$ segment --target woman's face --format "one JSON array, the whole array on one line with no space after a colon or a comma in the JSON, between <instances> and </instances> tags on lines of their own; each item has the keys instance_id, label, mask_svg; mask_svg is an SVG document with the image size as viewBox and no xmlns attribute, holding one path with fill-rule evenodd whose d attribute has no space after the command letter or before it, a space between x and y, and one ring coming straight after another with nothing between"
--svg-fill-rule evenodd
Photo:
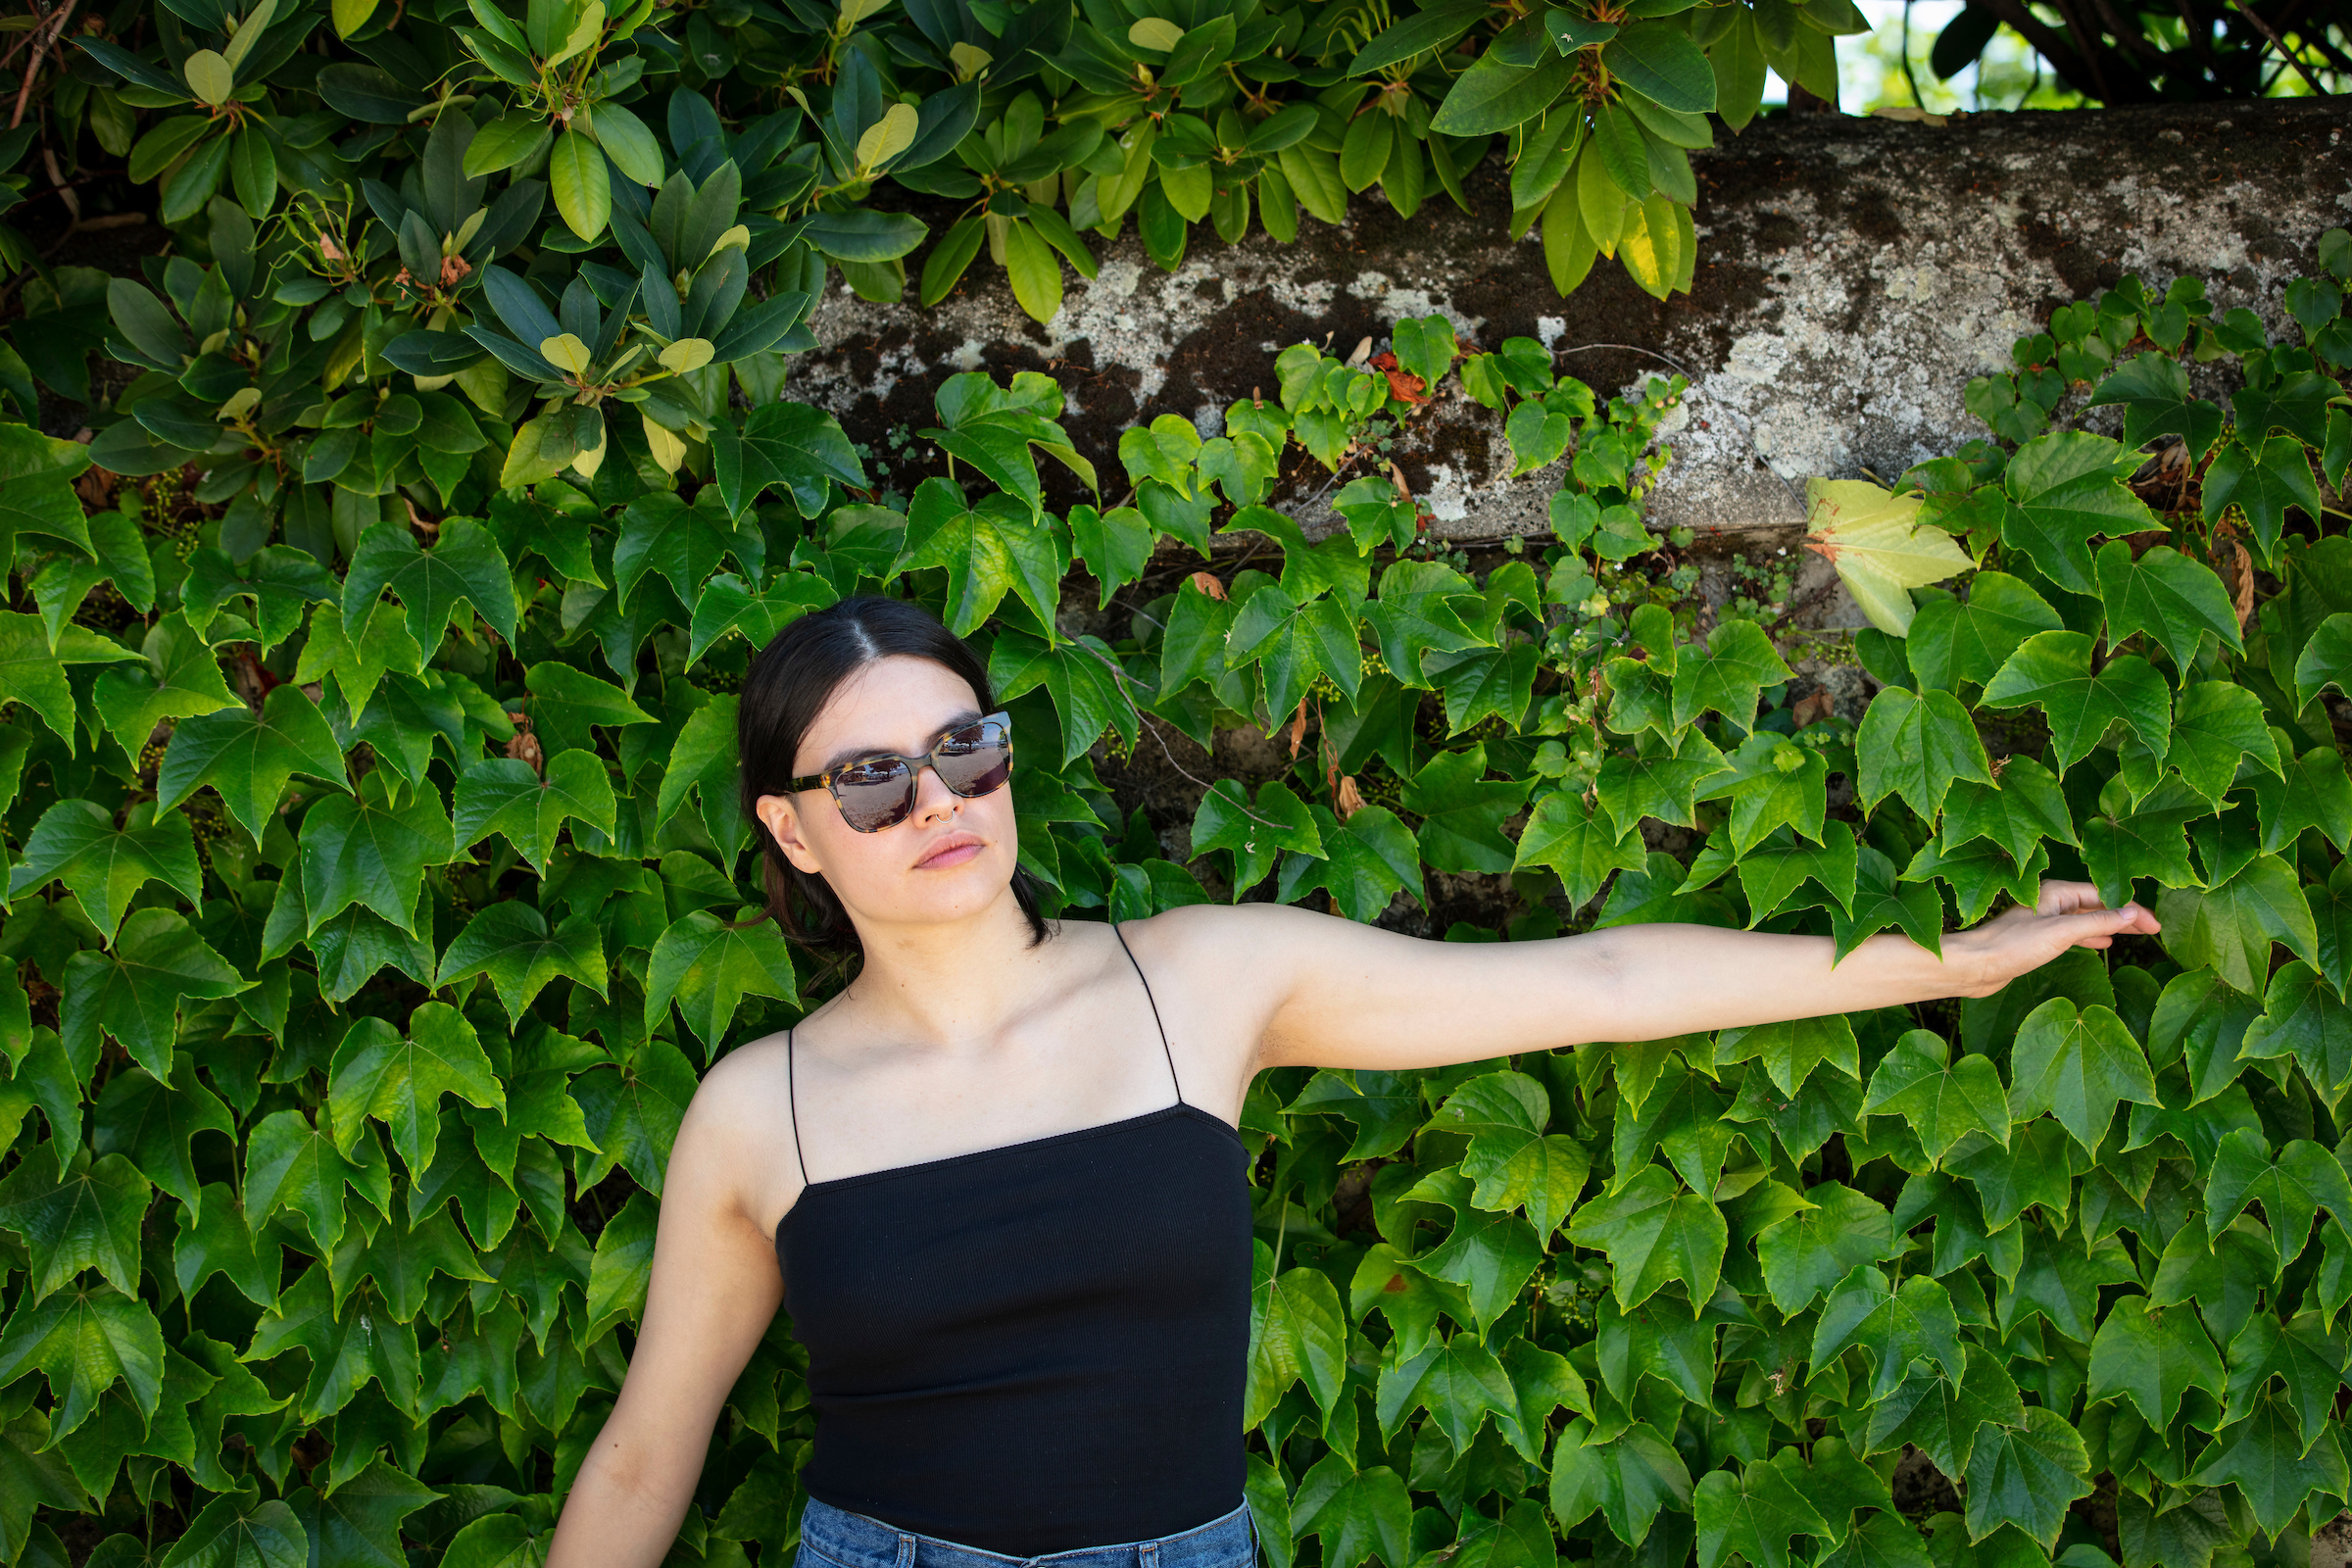
<instances>
[{"instance_id":1,"label":"woman's face","mask_svg":"<svg viewBox=\"0 0 2352 1568\"><path fill-rule=\"evenodd\" d=\"M869 834L852 829L825 788L760 797L756 809L790 860L800 869L822 874L860 929L896 924L927 924L968 917L1009 894L1018 850L1011 787L970 800L955 795L927 765L917 770L914 808L905 821ZM973 689L963 678L933 660L891 656L872 662L839 686L801 741L792 771L802 777L874 751L918 755L944 731L981 716Z\"/></svg>"}]
</instances>

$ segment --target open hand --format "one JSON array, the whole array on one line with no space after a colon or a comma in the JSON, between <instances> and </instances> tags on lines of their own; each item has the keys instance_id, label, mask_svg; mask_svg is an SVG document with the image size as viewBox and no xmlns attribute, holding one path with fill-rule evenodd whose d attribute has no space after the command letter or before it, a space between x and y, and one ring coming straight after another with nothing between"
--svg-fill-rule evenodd
<instances>
[{"instance_id":1,"label":"open hand","mask_svg":"<svg viewBox=\"0 0 2352 1568\"><path fill-rule=\"evenodd\" d=\"M2071 947L2106 950L2116 935L2130 933L2155 935L2162 929L2152 912L2132 902L2112 910L2104 906L2095 888L2087 883L2044 880L2034 907L2016 906L1969 930L1944 939L1945 966L1969 982L1953 994L1979 997L1989 996L2019 976L2050 961Z\"/></svg>"}]
</instances>

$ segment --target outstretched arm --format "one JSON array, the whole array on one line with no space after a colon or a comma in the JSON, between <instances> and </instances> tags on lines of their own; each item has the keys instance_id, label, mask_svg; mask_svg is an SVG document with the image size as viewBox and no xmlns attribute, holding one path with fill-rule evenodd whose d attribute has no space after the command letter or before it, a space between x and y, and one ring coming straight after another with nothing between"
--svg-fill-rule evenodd
<instances>
[{"instance_id":1,"label":"outstretched arm","mask_svg":"<svg viewBox=\"0 0 2352 1568\"><path fill-rule=\"evenodd\" d=\"M731 1075L722 1061L688 1107L665 1172L647 1304L623 1387L569 1494L551 1545L546 1568L654 1568L669 1552L700 1477L719 1408L778 1310L783 1291L771 1242L744 1208L741 1173L759 1160L757 1130L736 1120L748 1096L726 1090Z\"/></svg>"},{"instance_id":2,"label":"outstretched arm","mask_svg":"<svg viewBox=\"0 0 2352 1568\"><path fill-rule=\"evenodd\" d=\"M2117 934L2157 932L2154 916L2134 904L2108 910L2086 883L2044 882L2039 902L1943 938L1940 958L1897 932L1873 936L1833 966L1833 939L1668 923L1626 926L1562 938L1494 944L1437 943L1282 906L1244 906L1260 929L1231 928L1275 989L1256 1067L1293 1064L1378 1069L1424 1067L1599 1041L1635 1041L1961 996L1985 996L2075 946L2104 950Z\"/></svg>"}]
</instances>

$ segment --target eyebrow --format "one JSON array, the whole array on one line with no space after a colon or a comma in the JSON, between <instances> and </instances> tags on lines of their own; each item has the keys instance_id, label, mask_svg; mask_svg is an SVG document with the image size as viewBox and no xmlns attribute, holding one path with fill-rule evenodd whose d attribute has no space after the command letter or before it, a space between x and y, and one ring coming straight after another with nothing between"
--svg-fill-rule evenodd
<instances>
[{"instance_id":1,"label":"eyebrow","mask_svg":"<svg viewBox=\"0 0 2352 1568\"><path fill-rule=\"evenodd\" d=\"M835 754L815 771L821 773L833 771L853 761L881 753L890 754L894 749L886 745L864 744L842 749ZM984 716L977 709L967 707L955 712L931 734L933 740L949 731L974 722Z\"/></svg>"}]
</instances>

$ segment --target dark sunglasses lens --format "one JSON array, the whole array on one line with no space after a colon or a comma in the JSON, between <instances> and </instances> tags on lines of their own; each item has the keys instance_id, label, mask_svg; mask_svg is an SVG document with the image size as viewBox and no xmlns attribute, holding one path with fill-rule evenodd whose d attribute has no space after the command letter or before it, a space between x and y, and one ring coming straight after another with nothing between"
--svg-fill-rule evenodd
<instances>
[{"instance_id":1,"label":"dark sunglasses lens","mask_svg":"<svg viewBox=\"0 0 2352 1568\"><path fill-rule=\"evenodd\" d=\"M833 789L847 822L856 831L875 832L905 820L910 811L914 796L911 776L905 762L893 760L854 764L833 775Z\"/></svg>"},{"instance_id":2,"label":"dark sunglasses lens","mask_svg":"<svg viewBox=\"0 0 2352 1568\"><path fill-rule=\"evenodd\" d=\"M990 794L1007 782L1010 768L1009 738L999 725L975 724L944 736L932 757L942 781L954 792L966 798Z\"/></svg>"}]
</instances>

